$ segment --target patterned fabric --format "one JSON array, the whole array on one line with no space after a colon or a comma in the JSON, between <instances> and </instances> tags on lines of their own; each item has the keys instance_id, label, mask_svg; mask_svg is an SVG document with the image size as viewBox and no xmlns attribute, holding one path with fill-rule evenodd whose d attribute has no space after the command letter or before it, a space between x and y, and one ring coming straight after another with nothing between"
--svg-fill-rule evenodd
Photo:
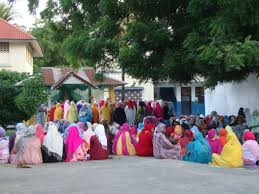
<instances>
[{"instance_id":1,"label":"patterned fabric","mask_svg":"<svg viewBox=\"0 0 259 194\"><path fill-rule=\"evenodd\" d=\"M161 159L174 159L179 160L181 157L181 146L178 144L174 145L167 139L165 135L166 131L166 127L164 124L160 123L156 128L153 137L153 151L154 157Z\"/></svg>"},{"instance_id":2,"label":"patterned fabric","mask_svg":"<svg viewBox=\"0 0 259 194\"><path fill-rule=\"evenodd\" d=\"M81 143L83 144L80 144L76 151L74 153L70 161L71 162L81 161L85 161L87 156L87 150L85 142Z\"/></svg>"}]
</instances>

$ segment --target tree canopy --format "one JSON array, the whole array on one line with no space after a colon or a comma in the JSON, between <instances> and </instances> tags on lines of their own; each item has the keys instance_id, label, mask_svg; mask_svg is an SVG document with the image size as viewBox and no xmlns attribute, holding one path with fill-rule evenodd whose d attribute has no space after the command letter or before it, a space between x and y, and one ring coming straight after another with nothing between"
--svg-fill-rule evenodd
<instances>
[{"instance_id":1,"label":"tree canopy","mask_svg":"<svg viewBox=\"0 0 259 194\"><path fill-rule=\"evenodd\" d=\"M0 3L0 18L6 20L6 21L10 21L13 20L13 19L15 15L12 9L13 9L11 5L8 5L4 3Z\"/></svg>"},{"instance_id":2,"label":"tree canopy","mask_svg":"<svg viewBox=\"0 0 259 194\"><path fill-rule=\"evenodd\" d=\"M48 0L48 7L44 12L54 23L56 15L64 28L63 34L65 34L62 44L65 52L72 64L99 66L103 68L109 68L115 64L125 69L128 74L143 81L150 79L155 82L166 80L181 82L188 82L200 76L204 78L207 86L214 86L219 82L244 80L249 74L254 72L258 74L259 64L259 4L257 0L217 0L213 1L207 0L147 0L143 1L135 0ZM28 0L32 12L36 8L39 0Z\"/></svg>"}]
</instances>

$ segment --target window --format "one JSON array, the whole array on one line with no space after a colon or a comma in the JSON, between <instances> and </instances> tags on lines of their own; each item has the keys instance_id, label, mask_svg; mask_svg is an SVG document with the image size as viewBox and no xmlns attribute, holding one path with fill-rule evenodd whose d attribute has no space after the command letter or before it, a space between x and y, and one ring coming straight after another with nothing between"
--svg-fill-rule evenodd
<instances>
[{"instance_id":1,"label":"window","mask_svg":"<svg viewBox=\"0 0 259 194\"><path fill-rule=\"evenodd\" d=\"M204 103L204 88L202 87L196 87L195 90L195 96L197 100L198 103Z\"/></svg>"},{"instance_id":2,"label":"window","mask_svg":"<svg viewBox=\"0 0 259 194\"><path fill-rule=\"evenodd\" d=\"M0 42L0 53L9 53L9 43L5 42Z\"/></svg>"}]
</instances>

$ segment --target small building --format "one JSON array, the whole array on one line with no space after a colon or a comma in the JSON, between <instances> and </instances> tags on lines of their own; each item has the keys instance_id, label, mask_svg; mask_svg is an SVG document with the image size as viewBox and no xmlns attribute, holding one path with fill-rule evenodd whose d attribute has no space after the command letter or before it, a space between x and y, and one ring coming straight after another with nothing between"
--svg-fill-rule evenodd
<instances>
[{"instance_id":1,"label":"small building","mask_svg":"<svg viewBox=\"0 0 259 194\"><path fill-rule=\"evenodd\" d=\"M31 35L21 28L15 25L13 25L4 20L0 18L0 70L8 70L20 72L26 72L32 75L33 71L33 57L44 57L40 46L36 38Z\"/></svg>"},{"instance_id":2,"label":"small building","mask_svg":"<svg viewBox=\"0 0 259 194\"><path fill-rule=\"evenodd\" d=\"M61 99L66 100L66 99L73 100L77 100L81 99L87 101L98 101L107 97L111 98L111 101L115 102L115 98L114 87L115 87L127 84L119 80L114 79L104 75L102 80L96 80L96 73L94 69L89 67L78 69L80 70L74 70L68 67L61 68L51 67L43 67L42 70L44 85L48 86L52 91L52 101ZM105 92L107 92L109 96L105 96Z\"/></svg>"}]
</instances>

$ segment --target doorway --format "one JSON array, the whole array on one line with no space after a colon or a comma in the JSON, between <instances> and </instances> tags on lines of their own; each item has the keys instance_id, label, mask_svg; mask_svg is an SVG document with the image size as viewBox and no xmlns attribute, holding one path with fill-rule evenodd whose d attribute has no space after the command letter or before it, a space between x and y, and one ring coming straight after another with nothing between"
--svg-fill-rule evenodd
<instances>
[{"instance_id":1,"label":"doorway","mask_svg":"<svg viewBox=\"0 0 259 194\"><path fill-rule=\"evenodd\" d=\"M191 115L191 87L181 87L181 114L184 115Z\"/></svg>"}]
</instances>

